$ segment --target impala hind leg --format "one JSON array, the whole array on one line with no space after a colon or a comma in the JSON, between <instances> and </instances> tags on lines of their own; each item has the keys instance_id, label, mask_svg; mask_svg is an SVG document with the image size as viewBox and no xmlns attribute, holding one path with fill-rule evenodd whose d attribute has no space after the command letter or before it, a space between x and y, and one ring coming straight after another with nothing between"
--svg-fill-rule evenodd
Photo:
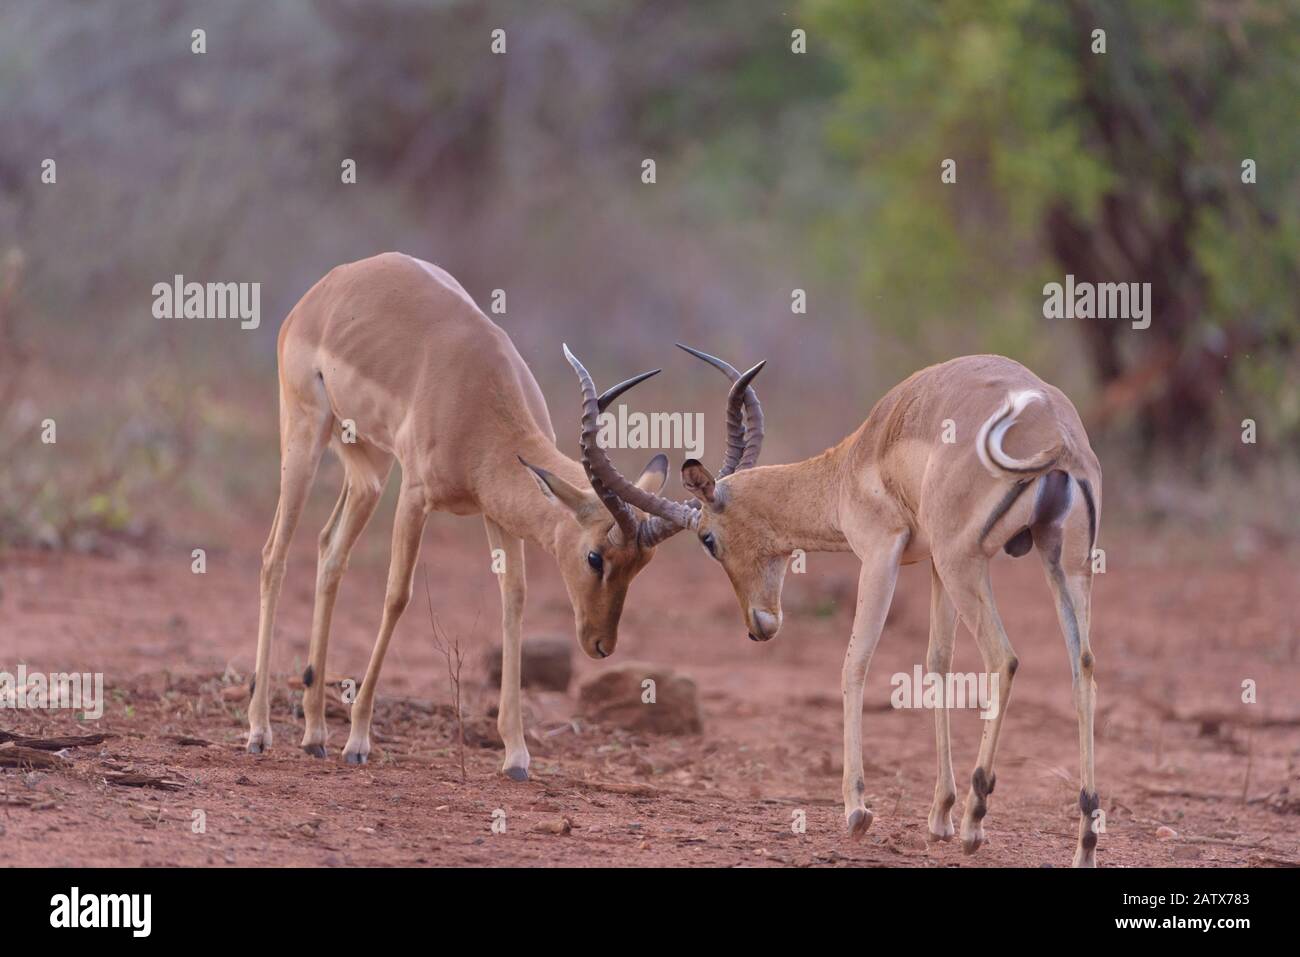
<instances>
[{"instance_id":1,"label":"impala hind leg","mask_svg":"<svg viewBox=\"0 0 1300 957\"><path fill-rule=\"evenodd\" d=\"M526 589L523 541L508 534L489 518L484 517L490 548L504 557L504 569L499 574L502 608L503 649L498 728L505 745L504 774L513 780L522 781L527 779L530 760L524 737L520 700L522 620Z\"/></svg>"},{"instance_id":2,"label":"impala hind leg","mask_svg":"<svg viewBox=\"0 0 1300 957\"><path fill-rule=\"evenodd\" d=\"M246 749L251 753L260 753L270 748L272 737L269 715L270 679L270 662L275 614L285 570L287 552L319 462L327 443L332 415L326 405L305 407L282 395L281 402L281 471L280 494L271 532L263 551L257 656L249 712L249 732Z\"/></svg>"},{"instance_id":3,"label":"impala hind leg","mask_svg":"<svg viewBox=\"0 0 1300 957\"><path fill-rule=\"evenodd\" d=\"M965 806L961 828L962 847L966 854L974 853L985 840L982 822L988 811L988 799L995 786L994 759L1018 661L1007 636L993 599L987 558L978 554L940 560L938 566L949 595L963 621L976 639L987 673L997 678L997 710L994 716L985 718L977 762L971 778L971 786Z\"/></svg>"},{"instance_id":4,"label":"impala hind leg","mask_svg":"<svg viewBox=\"0 0 1300 957\"><path fill-rule=\"evenodd\" d=\"M842 671L844 731L843 777L842 788L847 829L851 838L857 839L864 835L873 820L872 812L865 807L865 782L862 753L862 716L863 688L871 657L878 642L892 599L905 537L901 536L892 542L876 542L856 550L862 559L856 609L852 632Z\"/></svg>"},{"instance_id":5,"label":"impala hind leg","mask_svg":"<svg viewBox=\"0 0 1300 957\"><path fill-rule=\"evenodd\" d=\"M1035 531L1035 540L1054 599L1061 628L1064 635L1072 673L1074 702L1077 712L1081 774L1079 838L1073 862L1074 867L1093 867L1100 823L1096 815L1100 805L1095 779L1093 731L1096 691L1094 678L1095 660L1089 643L1091 589L1092 579L1090 530L1075 510L1064 527L1047 536Z\"/></svg>"},{"instance_id":6,"label":"impala hind leg","mask_svg":"<svg viewBox=\"0 0 1300 957\"><path fill-rule=\"evenodd\" d=\"M955 834L951 813L956 797L955 783L951 760L950 726L948 710L944 706L943 695L934 713L938 767L934 798L928 821L930 842L950 841ZM927 672L946 676L951 671L956 631L956 612L932 562L929 646L927 650L926 664Z\"/></svg>"},{"instance_id":7,"label":"impala hind leg","mask_svg":"<svg viewBox=\"0 0 1300 957\"><path fill-rule=\"evenodd\" d=\"M421 538L428 513L422 488L408 484L404 475L395 515L391 559L381 626L364 679L352 707L350 735L344 751L344 760L350 764L364 764L371 750L370 730L376 686L388 645L397 622L409 603L412 593L414 570L418 560Z\"/></svg>"},{"instance_id":8,"label":"impala hind leg","mask_svg":"<svg viewBox=\"0 0 1300 957\"><path fill-rule=\"evenodd\" d=\"M325 717L325 681L327 652L333 611L340 583L347 569L351 552L378 504L391 463L389 456L372 446L353 445L345 447L340 444L336 448L345 464L346 474L342 493L331 517L320 535L316 591L308 665L303 676L304 688L303 705L305 728L301 746L311 756L324 757L328 732Z\"/></svg>"}]
</instances>

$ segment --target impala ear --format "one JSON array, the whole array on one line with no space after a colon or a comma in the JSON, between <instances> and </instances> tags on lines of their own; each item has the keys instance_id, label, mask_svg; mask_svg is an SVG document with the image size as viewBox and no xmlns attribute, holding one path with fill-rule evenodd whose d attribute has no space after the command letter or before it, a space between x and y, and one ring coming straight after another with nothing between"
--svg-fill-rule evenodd
<instances>
[{"instance_id":1,"label":"impala ear","mask_svg":"<svg viewBox=\"0 0 1300 957\"><path fill-rule=\"evenodd\" d=\"M591 500L588 494L548 471L529 463L520 456L516 456L520 462L530 470L538 484L540 490L549 500L564 505L580 520L590 511Z\"/></svg>"},{"instance_id":2,"label":"impala ear","mask_svg":"<svg viewBox=\"0 0 1300 957\"><path fill-rule=\"evenodd\" d=\"M668 460L667 456L661 453L651 459L636 482L637 487L651 494L658 494L664 486L667 480Z\"/></svg>"},{"instance_id":3,"label":"impala ear","mask_svg":"<svg viewBox=\"0 0 1300 957\"><path fill-rule=\"evenodd\" d=\"M714 504L716 500L716 485L714 477L702 463L695 459L688 459L683 463L681 471L681 479L684 487L698 499L709 504Z\"/></svg>"}]
</instances>

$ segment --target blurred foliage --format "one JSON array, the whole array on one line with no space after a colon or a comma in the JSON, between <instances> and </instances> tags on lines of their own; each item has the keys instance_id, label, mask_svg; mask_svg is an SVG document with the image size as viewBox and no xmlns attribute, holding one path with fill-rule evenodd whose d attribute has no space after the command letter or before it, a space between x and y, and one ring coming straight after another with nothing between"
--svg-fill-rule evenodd
<instances>
[{"instance_id":1,"label":"blurred foliage","mask_svg":"<svg viewBox=\"0 0 1300 957\"><path fill-rule=\"evenodd\" d=\"M1291 446L1300 434L1297 351L1300 334L1300 123L1300 6L1292 0L1274 4L1165 1L1137 4L1083 0L1048 5L1027 0L861 3L855 0L809 0L805 8L834 44L849 79L832 126L834 145L857 159L862 189L877 205L870 221L843 223L844 238L862 247L859 289L900 336L921 328L931 335L950 326L1016 330L1016 336L983 335L1014 354L1026 355L1046 330L1082 338L1084 361L1103 390L1090 418L1096 424L1133 419L1144 448L1171 445L1196 456L1236 439L1243 416L1259 419L1263 444ZM1152 282L1152 328L1140 331L1114 320L1074 320L1073 328L1044 326L1042 284L1063 281L1065 272L1087 281ZM945 157L957 159L959 185L942 184L938 166ZM1250 157L1258 165L1258 183L1242 183L1242 161ZM1105 30L1105 53L1093 52L1095 29Z\"/></svg>"}]
</instances>

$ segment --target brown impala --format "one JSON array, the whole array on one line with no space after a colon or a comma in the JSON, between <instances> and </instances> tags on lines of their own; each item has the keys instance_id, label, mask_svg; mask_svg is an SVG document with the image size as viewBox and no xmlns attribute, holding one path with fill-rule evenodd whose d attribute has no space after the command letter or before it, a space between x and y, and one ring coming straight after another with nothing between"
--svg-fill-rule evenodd
<instances>
[{"instance_id":1,"label":"brown impala","mask_svg":"<svg viewBox=\"0 0 1300 957\"><path fill-rule=\"evenodd\" d=\"M378 637L352 712L345 761L364 764L371 749L370 728L376 685L393 628L409 602L424 523L430 511L483 515L490 547L506 561L499 577L503 609L503 666L498 726L505 744L504 772L514 780L526 779L529 762L519 705L521 621L525 597L524 540L534 542L557 560L574 610L578 641L588 655L601 658L613 653L626 589L662 540L680 530L680 524L640 513L612 490L616 484L642 496L660 490L666 477L667 459L657 455L635 484L625 481L596 445L597 415L615 397L654 372L626 381L598 397L589 374L566 349L565 353L578 375L584 398L581 465L559 452L543 395L508 336L482 313L462 287L443 269L403 254L389 253L335 268L306 293L287 318L279 333L281 471L279 503L263 556L257 661L250 711L249 752L270 748L269 675L273 624L288 548L324 449L331 445L345 465L344 489L320 537L316 595L304 694L305 732L301 746L314 757L325 755L324 677L331 616L350 551L373 513L394 460L402 467L385 601Z\"/></svg>"},{"instance_id":2,"label":"brown impala","mask_svg":"<svg viewBox=\"0 0 1300 957\"><path fill-rule=\"evenodd\" d=\"M864 801L861 719L864 678L889 608L899 566L930 559L932 590L927 671L944 675L950 671L957 615L975 636L987 671L997 677L997 715L986 721L961 828L963 850L972 854L984 840L982 824L995 783L994 758L1017 661L994 604L988 562L1000 549L1019 557L1037 545L1069 652L1079 730L1082 815L1074 864L1081 867L1095 864L1097 794L1093 761L1094 661L1089 642L1092 555L1101 505L1101 471L1078 415L1067 396L1012 360L997 356L967 356L919 371L887 393L856 432L822 454L796 464L756 467L763 435L763 415L750 383L763 363L741 375L723 360L683 347L724 372L733 382L727 407L728 449L717 478L695 459L683 463L682 482L697 497L696 509L615 484L635 506L675 524L688 524L731 579L751 639L768 641L781 629L781 588L792 551L852 551L862 560L855 620L842 674L844 721L843 796L848 832L859 837L873 821ZM935 710L939 773L928 826L932 840L951 840L955 797L947 710Z\"/></svg>"}]
</instances>

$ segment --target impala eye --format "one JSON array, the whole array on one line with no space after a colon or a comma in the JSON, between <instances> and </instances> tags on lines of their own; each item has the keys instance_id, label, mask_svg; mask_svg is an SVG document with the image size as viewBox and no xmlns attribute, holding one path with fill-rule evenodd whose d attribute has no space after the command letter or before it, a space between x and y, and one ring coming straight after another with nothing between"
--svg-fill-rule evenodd
<instances>
[{"instance_id":1,"label":"impala eye","mask_svg":"<svg viewBox=\"0 0 1300 957\"><path fill-rule=\"evenodd\" d=\"M602 574L604 565L601 554L595 551L590 551L587 556L587 561L590 567L598 574Z\"/></svg>"},{"instance_id":2,"label":"impala eye","mask_svg":"<svg viewBox=\"0 0 1300 957\"><path fill-rule=\"evenodd\" d=\"M711 532L707 532L699 539L711 556L716 557L716 544L714 536Z\"/></svg>"}]
</instances>

